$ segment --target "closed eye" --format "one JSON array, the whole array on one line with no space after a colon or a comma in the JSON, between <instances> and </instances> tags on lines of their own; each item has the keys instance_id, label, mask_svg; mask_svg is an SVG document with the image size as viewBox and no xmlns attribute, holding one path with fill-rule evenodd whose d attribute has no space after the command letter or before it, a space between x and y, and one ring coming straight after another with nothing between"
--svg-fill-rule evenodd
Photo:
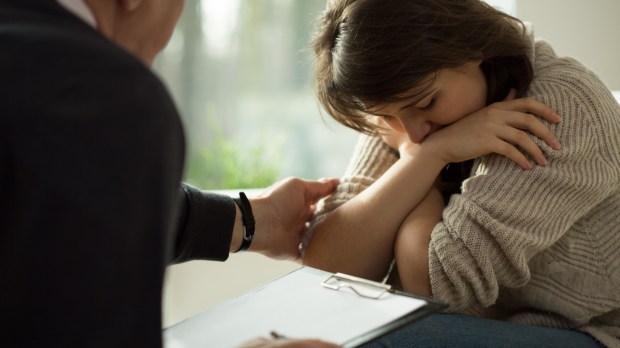
<instances>
[{"instance_id":1,"label":"closed eye","mask_svg":"<svg viewBox=\"0 0 620 348\"><path fill-rule=\"evenodd\" d=\"M423 107L419 107L420 110L425 111L431 110L432 108L435 104L435 98L433 98L427 105Z\"/></svg>"}]
</instances>

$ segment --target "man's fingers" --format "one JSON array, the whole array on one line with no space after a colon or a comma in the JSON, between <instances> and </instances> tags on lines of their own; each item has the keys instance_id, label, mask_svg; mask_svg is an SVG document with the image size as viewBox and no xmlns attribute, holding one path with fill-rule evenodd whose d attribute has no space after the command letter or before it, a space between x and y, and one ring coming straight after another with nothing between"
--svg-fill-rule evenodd
<instances>
[{"instance_id":1,"label":"man's fingers","mask_svg":"<svg viewBox=\"0 0 620 348\"><path fill-rule=\"evenodd\" d=\"M326 196L332 193L335 189L339 183L339 178L331 178L329 179L323 179L319 181L310 181L304 180L303 183L305 186L307 194L306 197L308 199L313 203Z\"/></svg>"}]
</instances>

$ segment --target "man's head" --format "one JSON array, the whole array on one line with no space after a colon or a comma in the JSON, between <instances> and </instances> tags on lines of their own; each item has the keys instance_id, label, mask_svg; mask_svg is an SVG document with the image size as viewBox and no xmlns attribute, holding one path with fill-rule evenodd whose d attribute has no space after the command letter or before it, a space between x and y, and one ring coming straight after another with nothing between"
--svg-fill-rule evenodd
<instances>
[{"instance_id":1,"label":"man's head","mask_svg":"<svg viewBox=\"0 0 620 348\"><path fill-rule=\"evenodd\" d=\"M91 8L97 21L98 29L106 36L138 57L147 65L151 65L157 55L166 45L172 35L174 27L179 19L185 0L85 0L86 4Z\"/></svg>"}]
</instances>

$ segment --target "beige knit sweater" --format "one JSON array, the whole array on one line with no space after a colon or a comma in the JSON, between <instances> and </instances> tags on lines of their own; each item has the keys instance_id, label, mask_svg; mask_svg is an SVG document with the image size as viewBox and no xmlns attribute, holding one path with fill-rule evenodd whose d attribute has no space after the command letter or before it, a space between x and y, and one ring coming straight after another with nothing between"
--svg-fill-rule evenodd
<instances>
[{"instance_id":1,"label":"beige knit sweater","mask_svg":"<svg viewBox=\"0 0 620 348\"><path fill-rule=\"evenodd\" d=\"M563 118L558 125L548 125L562 143L562 149L556 152L539 140L535 139L551 163L526 171L506 158L496 155L483 156L475 161L470 178L463 182L462 194L453 195L443 213L443 220L433 229L429 250L429 266L433 296L450 306L450 311L471 313L520 323L581 330L591 334L608 347L620 347L620 108L610 92L595 74L573 59L557 57L549 44L537 40L533 45L532 56L535 72L529 94L557 111ZM312 225L318 225L327 214L368 187L396 161L397 157L379 138L361 136L350 164L336 193L321 204Z\"/></svg>"}]
</instances>

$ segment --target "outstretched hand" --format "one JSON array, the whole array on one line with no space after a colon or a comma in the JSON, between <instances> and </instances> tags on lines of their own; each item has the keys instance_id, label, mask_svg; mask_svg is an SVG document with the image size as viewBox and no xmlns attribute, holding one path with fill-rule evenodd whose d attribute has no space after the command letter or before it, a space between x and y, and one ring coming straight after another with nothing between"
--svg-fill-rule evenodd
<instances>
[{"instance_id":1,"label":"outstretched hand","mask_svg":"<svg viewBox=\"0 0 620 348\"><path fill-rule=\"evenodd\" d=\"M251 200L253 210L256 221L256 231L250 249L276 259L285 259L298 260L300 256L299 245L307 224L313 213L318 200L331 194L339 183L339 179L329 179L317 181L312 181L295 178L287 178L269 187L266 191L256 198Z\"/></svg>"},{"instance_id":2,"label":"outstretched hand","mask_svg":"<svg viewBox=\"0 0 620 348\"><path fill-rule=\"evenodd\" d=\"M274 339L259 338L254 340L249 341L241 345L239 348L338 348L342 346L315 339Z\"/></svg>"}]
</instances>

